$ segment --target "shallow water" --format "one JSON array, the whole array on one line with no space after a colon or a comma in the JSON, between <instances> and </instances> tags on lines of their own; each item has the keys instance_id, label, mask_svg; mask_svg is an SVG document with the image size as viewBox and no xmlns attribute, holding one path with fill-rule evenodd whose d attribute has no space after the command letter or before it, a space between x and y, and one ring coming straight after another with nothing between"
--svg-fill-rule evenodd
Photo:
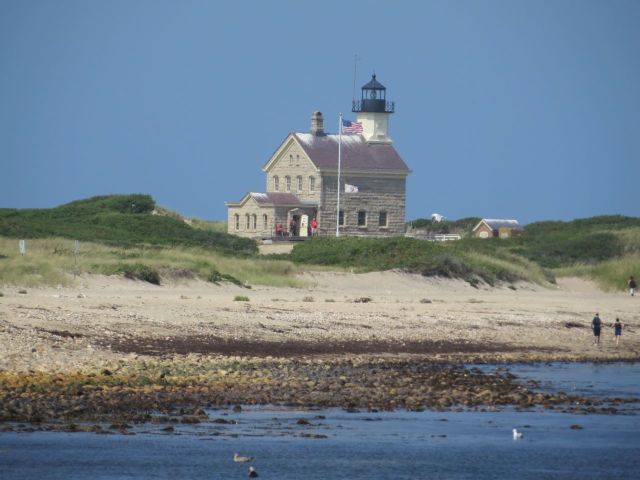
<instances>
[{"instance_id":1,"label":"shallow water","mask_svg":"<svg viewBox=\"0 0 640 480\"><path fill-rule=\"evenodd\" d=\"M252 464L263 479L472 479L516 477L520 479L560 478L567 479L609 478L618 479L635 478L640 468L640 415L581 415L535 410L521 412L509 409L498 412L420 412L348 413L341 410L301 411L271 408L245 408L241 414L219 409L209 415L237 421L235 425L200 424L196 425L176 425L173 435L162 432L162 426L148 425L137 427L133 436L38 432L0 434L0 479L144 478L247 479L248 464L236 464L231 460L234 452L256 456ZM567 385L577 385L581 394L640 397L638 366L631 364L543 364L515 366L512 371L521 377L552 380L544 387L568 391ZM515 427L525 433L522 439L514 442L511 431ZM302 438L303 433L324 435L328 438ZM312 425L297 425L299 418L307 419ZM572 424L579 424L583 429L570 429Z\"/></svg>"},{"instance_id":2,"label":"shallow water","mask_svg":"<svg viewBox=\"0 0 640 480\"><path fill-rule=\"evenodd\" d=\"M540 381L542 390L564 391L569 394L589 395L603 397L640 397L640 363L564 363L557 362L541 364L518 364L509 366L509 370L517 376Z\"/></svg>"}]
</instances>

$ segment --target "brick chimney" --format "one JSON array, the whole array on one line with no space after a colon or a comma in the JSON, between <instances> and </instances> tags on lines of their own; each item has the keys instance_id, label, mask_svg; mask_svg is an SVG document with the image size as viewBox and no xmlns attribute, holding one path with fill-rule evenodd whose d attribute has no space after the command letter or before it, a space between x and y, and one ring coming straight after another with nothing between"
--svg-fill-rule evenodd
<instances>
[{"instance_id":1,"label":"brick chimney","mask_svg":"<svg viewBox=\"0 0 640 480\"><path fill-rule=\"evenodd\" d=\"M311 128L310 133L316 136L323 136L325 135L323 123L323 117L322 112L318 111L314 111L311 116Z\"/></svg>"}]
</instances>

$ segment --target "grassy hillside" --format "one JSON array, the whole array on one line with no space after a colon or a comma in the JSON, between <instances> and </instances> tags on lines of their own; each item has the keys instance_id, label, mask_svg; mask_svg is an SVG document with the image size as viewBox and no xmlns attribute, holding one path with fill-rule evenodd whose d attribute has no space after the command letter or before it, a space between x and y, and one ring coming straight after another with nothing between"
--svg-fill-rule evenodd
<instances>
[{"instance_id":1,"label":"grassy hillside","mask_svg":"<svg viewBox=\"0 0 640 480\"><path fill-rule=\"evenodd\" d=\"M363 271L399 268L432 276L463 278L473 283L480 280L490 283L497 281L512 281L520 279L541 283L554 280L554 273L583 275L593 278L608 288L618 288L630 274L639 275L640 239L640 218L617 216L603 216L564 222L539 222L527 226L523 235L512 239L478 239L468 236L459 241L438 243L406 238L375 239L369 238L322 238L296 245L290 257L296 262L301 263L353 267ZM460 230L475 226L475 217L448 223Z\"/></svg>"},{"instance_id":2,"label":"grassy hillside","mask_svg":"<svg viewBox=\"0 0 640 480\"><path fill-rule=\"evenodd\" d=\"M633 232L640 228L640 218L619 216L601 216L567 222L557 221L538 222L527 225L525 229L525 235L502 246L522 255L547 268L555 268L566 267L578 263L593 264L619 257L640 248L640 242Z\"/></svg>"},{"instance_id":3,"label":"grassy hillside","mask_svg":"<svg viewBox=\"0 0 640 480\"><path fill-rule=\"evenodd\" d=\"M142 244L172 246L190 246L206 248L234 255L249 255L257 253L257 246L254 241L227 234L218 230L211 229L193 228L174 216L154 215L155 202L149 195L113 195L94 197L89 199L72 202L52 209L0 209L0 236L16 238L37 238L62 237L86 241L103 242L126 246Z\"/></svg>"},{"instance_id":4,"label":"grassy hillside","mask_svg":"<svg viewBox=\"0 0 640 480\"><path fill-rule=\"evenodd\" d=\"M246 257L233 257L208 248L181 246L142 245L134 246L110 245L93 242L81 242L80 254L75 257L72 239L52 238L27 240L27 253L23 256L18 255L18 240L0 236L0 285L4 284L24 286L53 285L67 285L73 282L74 273L115 274L161 284L182 279L198 279L215 283L228 282L245 285L303 286L294 276L301 269L288 261L265 260L256 256Z\"/></svg>"},{"instance_id":5,"label":"grassy hillside","mask_svg":"<svg viewBox=\"0 0 640 480\"><path fill-rule=\"evenodd\" d=\"M297 263L328 265L337 265L343 267L352 267L362 271L384 270L397 268L427 276L439 276L464 279L475 285L480 280L492 284L498 281L512 282L518 280L525 280L543 283L552 277L539 266L518 255L496 249L489 254L470 248L470 242L454 242L440 243L401 237L386 238L324 237L296 245L291 254L292 260Z\"/></svg>"}]
</instances>

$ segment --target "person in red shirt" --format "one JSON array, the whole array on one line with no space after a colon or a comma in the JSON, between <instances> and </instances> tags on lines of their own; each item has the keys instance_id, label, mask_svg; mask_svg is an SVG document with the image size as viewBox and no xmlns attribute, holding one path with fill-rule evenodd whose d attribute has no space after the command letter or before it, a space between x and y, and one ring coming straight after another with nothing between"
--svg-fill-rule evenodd
<instances>
[{"instance_id":1,"label":"person in red shirt","mask_svg":"<svg viewBox=\"0 0 640 480\"><path fill-rule=\"evenodd\" d=\"M311 234L312 236L316 236L317 234L318 223L316 218L314 217L313 217L310 224L311 228Z\"/></svg>"}]
</instances>

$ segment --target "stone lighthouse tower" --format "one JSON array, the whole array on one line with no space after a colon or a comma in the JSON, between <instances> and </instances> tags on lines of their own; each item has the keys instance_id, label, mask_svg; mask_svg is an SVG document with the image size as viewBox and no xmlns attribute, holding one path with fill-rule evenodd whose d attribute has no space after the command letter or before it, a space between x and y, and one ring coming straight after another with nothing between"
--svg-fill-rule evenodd
<instances>
[{"instance_id":1,"label":"stone lighthouse tower","mask_svg":"<svg viewBox=\"0 0 640 480\"><path fill-rule=\"evenodd\" d=\"M387 101L386 96L386 88L378 81L374 73L371 80L361 88L362 93L361 100L353 102L352 112L357 113L357 121L362 123L363 129L362 135L368 143L392 144L392 142L388 135L389 119L390 114L394 113L394 102Z\"/></svg>"}]
</instances>

